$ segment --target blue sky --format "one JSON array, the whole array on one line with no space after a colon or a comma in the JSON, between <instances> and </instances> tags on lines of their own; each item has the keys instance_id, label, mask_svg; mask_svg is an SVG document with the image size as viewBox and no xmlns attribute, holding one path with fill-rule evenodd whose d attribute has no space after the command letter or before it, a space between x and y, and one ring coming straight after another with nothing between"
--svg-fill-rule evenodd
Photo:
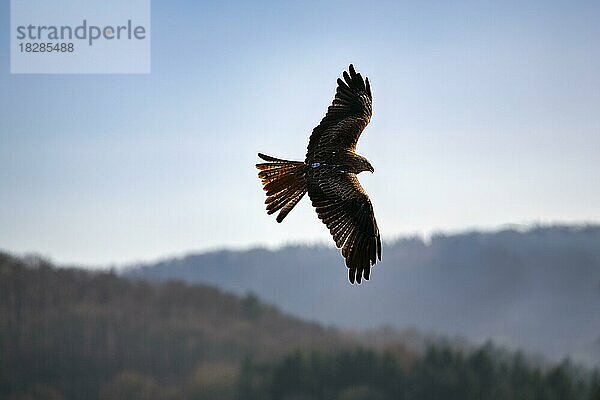
<instances>
[{"instance_id":1,"label":"blue sky","mask_svg":"<svg viewBox=\"0 0 600 400\"><path fill-rule=\"evenodd\" d=\"M34 251L60 261L97 265L143 260L195 250L290 243L329 243L329 235L305 199L281 225L263 211L264 196L253 166L258 152L302 160L311 129L318 123L333 95L336 79L351 61L373 83L374 115L357 148L375 166L375 174L361 174L360 179L372 198L382 234L388 240L401 235L493 227L510 223L600 221L600 40L600 2L340 2L233 2L153 1L152 6L152 72L148 75L11 75L9 71L9 1L0 5L0 165L0 248L20 253Z\"/></svg>"}]
</instances>

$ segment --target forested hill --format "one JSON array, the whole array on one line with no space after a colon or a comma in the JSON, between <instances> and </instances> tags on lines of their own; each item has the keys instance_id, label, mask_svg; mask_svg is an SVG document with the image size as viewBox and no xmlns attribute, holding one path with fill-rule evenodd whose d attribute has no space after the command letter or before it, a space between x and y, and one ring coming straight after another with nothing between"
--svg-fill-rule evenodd
<instances>
[{"instance_id":1,"label":"forested hill","mask_svg":"<svg viewBox=\"0 0 600 400\"><path fill-rule=\"evenodd\" d=\"M451 235L435 235L429 243L415 237L384 244L382 263L375 267L370 281L360 286L349 286L346 277L347 273L340 255L335 249L323 247L287 247L274 251L259 249L244 251L221 251L187 256L139 266L128 271L128 275L152 280L181 279L190 282L205 282L241 294L249 291L295 315L348 328L372 328L383 324L401 328L415 327L420 330L445 335L460 335L474 342L482 342L490 338L499 343L533 352L539 352L556 360L568 356L591 365L600 364L600 226L551 226L518 230L508 229L495 232L473 232Z\"/></svg>"},{"instance_id":2,"label":"forested hill","mask_svg":"<svg viewBox=\"0 0 600 400\"><path fill-rule=\"evenodd\" d=\"M503 351L490 344L467 351L440 344L430 345L421 353L410 352L400 343L390 343L377 349L361 347L338 331L329 330L282 314L274 308L263 304L255 296L237 297L207 286L172 282L150 283L129 280L111 273L56 268L44 261L33 258L22 260L0 253L0 398L11 400L74 400L78 399L127 400L271 400L294 399L317 400L472 400L479 399L598 400L600 396L600 375L565 363L539 367L520 354Z\"/></svg>"},{"instance_id":3,"label":"forested hill","mask_svg":"<svg viewBox=\"0 0 600 400\"><path fill-rule=\"evenodd\" d=\"M205 285L193 285L177 282L157 284L128 280L109 272L88 272L76 269L58 269L39 259L22 260L0 253L0 399L18 391L38 390L32 398L51 398L56 391L70 398L95 399L116 375L136 371L125 378L145 382L149 376L163 387L188 385L196 368L202 367L218 377L232 368L236 369L245 356L257 360L272 360L295 349L335 349L348 342L336 332L283 314L273 307L261 303L255 296L237 297Z\"/></svg>"}]
</instances>

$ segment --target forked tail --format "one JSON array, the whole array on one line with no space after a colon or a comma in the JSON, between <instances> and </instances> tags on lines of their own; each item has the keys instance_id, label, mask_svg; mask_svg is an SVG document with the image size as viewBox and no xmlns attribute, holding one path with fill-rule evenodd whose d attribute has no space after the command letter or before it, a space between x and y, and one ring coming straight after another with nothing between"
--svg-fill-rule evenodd
<instances>
[{"instance_id":1,"label":"forked tail","mask_svg":"<svg viewBox=\"0 0 600 400\"><path fill-rule=\"evenodd\" d=\"M256 166L259 171L258 176L262 180L263 188L266 192L267 198L265 202L267 211L269 215L281 210L277 216L277 222L281 222L301 199L307 191L305 179L306 165L304 162L284 160L258 153L259 158L267 162L256 164Z\"/></svg>"}]
</instances>

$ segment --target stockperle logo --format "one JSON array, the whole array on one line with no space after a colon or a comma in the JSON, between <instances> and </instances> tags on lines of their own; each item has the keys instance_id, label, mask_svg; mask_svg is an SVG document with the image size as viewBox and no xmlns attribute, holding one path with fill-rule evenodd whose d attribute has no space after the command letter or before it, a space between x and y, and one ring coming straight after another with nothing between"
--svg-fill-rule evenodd
<instances>
[{"instance_id":1,"label":"stockperle logo","mask_svg":"<svg viewBox=\"0 0 600 400\"><path fill-rule=\"evenodd\" d=\"M38 0L11 0L11 73L150 73L150 0L62 0L58 1Z\"/></svg>"}]
</instances>

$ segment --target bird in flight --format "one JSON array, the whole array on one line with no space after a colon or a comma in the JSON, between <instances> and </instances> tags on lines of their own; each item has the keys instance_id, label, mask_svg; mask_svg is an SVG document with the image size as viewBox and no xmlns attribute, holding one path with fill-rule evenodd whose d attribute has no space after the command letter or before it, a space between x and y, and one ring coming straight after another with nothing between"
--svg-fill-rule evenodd
<instances>
[{"instance_id":1,"label":"bird in flight","mask_svg":"<svg viewBox=\"0 0 600 400\"><path fill-rule=\"evenodd\" d=\"M368 160L355 152L358 140L372 115L372 95L368 78L364 79L350 63L349 72L343 71L343 80L338 77L336 93L332 103L318 126L314 128L310 137L305 161L293 161L276 158L261 153L257 155L266 162L256 164L267 198L265 202L268 215L279 211L276 220L281 222L307 192L319 217L328 228L348 267L350 284L361 283L361 279L369 280L371 267L381 258L381 241L371 201L357 179L357 174L363 171L375 172Z\"/></svg>"}]
</instances>

